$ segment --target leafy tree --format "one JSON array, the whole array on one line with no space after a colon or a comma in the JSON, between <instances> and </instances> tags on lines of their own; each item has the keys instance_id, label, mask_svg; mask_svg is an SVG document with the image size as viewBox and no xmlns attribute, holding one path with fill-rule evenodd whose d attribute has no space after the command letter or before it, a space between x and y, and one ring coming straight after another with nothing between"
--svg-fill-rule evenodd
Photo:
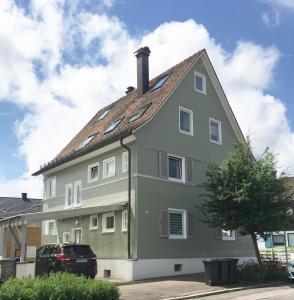
<instances>
[{"instance_id":1,"label":"leafy tree","mask_svg":"<svg viewBox=\"0 0 294 300\"><path fill-rule=\"evenodd\" d=\"M200 207L205 217L202 221L206 222L211 227L217 227L227 230L239 230L241 235L250 235L252 239L257 259L260 267L262 263L256 240L260 237L266 238L270 232L284 230L292 217L287 210L291 207L290 199L293 197L286 178L283 174L278 177L277 170L277 162L275 157L267 148L263 153L260 158L256 159L253 156L249 140L247 143L243 142L236 143L233 151L228 158L221 163L220 166L210 166L207 173L207 181L204 185L207 192L201 196L205 197Z\"/></svg>"}]
</instances>

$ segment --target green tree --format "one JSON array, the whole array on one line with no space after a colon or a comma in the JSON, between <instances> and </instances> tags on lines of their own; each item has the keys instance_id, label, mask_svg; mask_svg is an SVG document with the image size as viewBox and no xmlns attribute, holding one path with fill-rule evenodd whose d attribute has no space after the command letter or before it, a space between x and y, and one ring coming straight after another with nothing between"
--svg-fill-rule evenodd
<instances>
[{"instance_id":1,"label":"green tree","mask_svg":"<svg viewBox=\"0 0 294 300\"><path fill-rule=\"evenodd\" d=\"M259 250L257 244L257 239L260 237L266 238L270 232L284 230L292 217L288 212L289 207L291 207L290 199L294 196L287 184L286 176L277 174L277 162L275 157L267 148L263 153L260 158L256 159L253 156L249 140L247 143L243 142L236 143L233 151L228 158L221 163L220 166L210 166L207 173L207 182L204 184L206 193L202 195L204 198L200 208L204 215L203 221L207 223L211 227L217 227L227 230L238 230L241 235L250 235L253 243L257 259L260 266L262 264Z\"/></svg>"}]
</instances>

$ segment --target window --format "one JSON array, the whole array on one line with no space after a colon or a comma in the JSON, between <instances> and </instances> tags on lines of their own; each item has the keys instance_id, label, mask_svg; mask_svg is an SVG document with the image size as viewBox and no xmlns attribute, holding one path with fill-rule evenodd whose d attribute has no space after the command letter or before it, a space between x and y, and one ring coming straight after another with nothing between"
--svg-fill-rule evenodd
<instances>
[{"instance_id":1,"label":"window","mask_svg":"<svg viewBox=\"0 0 294 300\"><path fill-rule=\"evenodd\" d=\"M65 207L70 208L68 207L72 207L73 197L73 185L71 184L67 184L65 187Z\"/></svg>"},{"instance_id":2,"label":"window","mask_svg":"<svg viewBox=\"0 0 294 300\"><path fill-rule=\"evenodd\" d=\"M193 135L193 111L187 109L182 107L179 107L179 131L186 134Z\"/></svg>"},{"instance_id":3,"label":"window","mask_svg":"<svg viewBox=\"0 0 294 300\"><path fill-rule=\"evenodd\" d=\"M148 104L140 108L133 114L128 118L129 122L129 123L134 121L142 117L142 116L150 105L151 104Z\"/></svg>"},{"instance_id":4,"label":"window","mask_svg":"<svg viewBox=\"0 0 294 300\"><path fill-rule=\"evenodd\" d=\"M115 157L110 157L112 158L105 159L103 162L103 178L107 178L110 177L115 176Z\"/></svg>"},{"instance_id":5,"label":"window","mask_svg":"<svg viewBox=\"0 0 294 300\"><path fill-rule=\"evenodd\" d=\"M174 209L170 209L168 210L169 220L169 238L186 238L186 211L184 210Z\"/></svg>"},{"instance_id":6,"label":"window","mask_svg":"<svg viewBox=\"0 0 294 300\"><path fill-rule=\"evenodd\" d=\"M88 183L94 182L98 180L99 176L99 163L95 163L88 166Z\"/></svg>"},{"instance_id":7,"label":"window","mask_svg":"<svg viewBox=\"0 0 294 300\"><path fill-rule=\"evenodd\" d=\"M55 220L47 220L45 224L46 224L46 228L45 231L46 235L56 235L57 233Z\"/></svg>"},{"instance_id":8,"label":"window","mask_svg":"<svg viewBox=\"0 0 294 300\"><path fill-rule=\"evenodd\" d=\"M210 118L209 121L209 127L210 141L214 143L221 144L222 144L222 139L221 126L221 122Z\"/></svg>"},{"instance_id":9,"label":"window","mask_svg":"<svg viewBox=\"0 0 294 300\"><path fill-rule=\"evenodd\" d=\"M128 229L128 210L123 210L122 213L122 231L127 231Z\"/></svg>"},{"instance_id":10,"label":"window","mask_svg":"<svg viewBox=\"0 0 294 300\"><path fill-rule=\"evenodd\" d=\"M284 234L280 234L276 235L273 235L273 247L278 246L284 246L285 244L285 239Z\"/></svg>"},{"instance_id":11,"label":"window","mask_svg":"<svg viewBox=\"0 0 294 300\"><path fill-rule=\"evenodd\" d=\"M51 177L46 180L46 198L51 198L56 196L56 177Z\"/></svg>"},{"instance_id":12,"label":"window","mask_svg":"<svg viewBox=\"0 0 294 300\"><path fill-rule=\"evenodd\" d=\"M98 216L96 215L91 215L90 218L90 230L98 229Z\"/></svg>"},{"instance_id":13,"label":"window","mask_svg":"<svg viewBox=\"0 0 294 300\"><path fill-rule=\"evenodd\" d=\"M195 71L194 74L194 85L195 91L197 91L203 94L206 94L206 76Z\"/></svg>"},{"instance_id":14,"label":"window","mask_svg":"<svg viewBox=\"0 0 294 300\"><path fill-rule=\"evenodd\" d=\"M107 110L104 112L103 113L98 119L98 121L102 119L107 115L110 110L109 108L108 110Z\"/></svg>"},{"instance_id":15,"label":"window","mask_svg":"<svg viewBox=\"0 0 294 300\"><path fill-rule=\"evenodd\" d=\"M115 217L114 213L105 213L107 214L103 214L102 221L102 231L103 233L114 232L115 230Z\"/></svg>"},{"instance_id":16,"label":"window","mask_svg":"<svg viewBox=\"0 0 294 300\"><path fill-rule=\"evenodd\" d=\"M92 135L88 137L79 145L78 149L81 149L91 142L94 138L95 136L95 134Z\"/></svg>"},{"instance_id":17,"label":"window","mask_svg":"<svg viewBox=\"0 0 294 300\"><path fill-rule=\"evenodd\" d=\"M234 230L226 230L222 229L222 239L225 240L235 240L236 238L236 231Z\"/></svg>"},{"instance_id":18,"label":"window","mask_svg":"<svg viewBox=\"0 0 294 300\"><path fill-rule=\"evenodd\" d=\"M124 173L128 172L128 152L123 152L122 155L122 173Z\"/></svg>"},{"instance_id":19,"label":"window","mask_svg":"<svg viewBox=\"0 0 294 300\"><path fill-rule=\"evenodd\" d=\"M294 233L289 233L287 234L288 238L288 247L293 247L294 245Z\"/></svg>"},{"instance_id":20,"label":"window","mask_svg":"<svg viewBox=\"0 0 294 300\"><path fill-rule=\"evenodd\" d=\"M82 229L80 228L74 228L76 229L72 229L72 240L73 242L78 244L82 242Z\"/></svg>"},{"instance_id":21,"label":"window","mask_svg":"<svg viewBox=\"0 0 294 300\"><path fill-rule=\"evenodd\" d=\"M116 128L121 122L123 120L123 116L122 118L120 118L115 121L108 127L104 133L105 134L110 132Z\"/></svg>"},{"instance_id":22,"label":"window","mask_svg":"<svg viewBox=\"0 0 294 300\"><path fill-rule=\"evenodd\" d=\"M163 86L166 81L167 81L170 76L170 74L168 74L161 78L151 87L150 92L155 90Z\"/></svg>"},{"instance_id":23,"label":"window","mask_svg":"<svg viewBox=\"0 0 294 300\"><path fill-rule=\"evenodd\" d=\"M82 181L80 180L81 181L76 181L74 184L74 200L73 205L76 206L80 206L81 204L82 185Z\"/></svg>"},{"instance_id":24,"label":"window","mask_svg":"<svg viewBox=\"0 0 294 300\"><path fill-rule=\"evenodd\" d=\"M70 241L70 232L64 232L63 235L63 243L69 243Z\"/></svg>"},{"instance_id":25,"label":"window","mask_svg":"<svg viewBox=\"0 0 294 300\"><path fill-rule=\"evenodd\" d=\"M177 181L181 181L184 182L185 180L185 178L184 173L185 175L184 168L184 158L179 157L171 155L168 155L168 175L169 179Z\"/></svg>"}]
</instances>

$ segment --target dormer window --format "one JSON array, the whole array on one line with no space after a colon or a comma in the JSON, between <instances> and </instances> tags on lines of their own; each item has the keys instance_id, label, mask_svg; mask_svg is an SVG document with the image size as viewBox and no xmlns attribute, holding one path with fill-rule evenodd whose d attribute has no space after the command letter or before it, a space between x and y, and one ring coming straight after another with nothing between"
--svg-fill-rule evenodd
<instances>
[{"instance_id":1,"label":"dormer window","mask_svg":"<svg viewBox=\"0 0 294 300\"><path fill-rule=\"evenodd\" d=\"M98 119L97 121L98 121L102 119L109 113L110 109L109 109L104 112L103 113Z\"/></svg>"},{"instance_id":2,"label":"dormer window","mask_svg":"<svg viewBox=\"0 0 294 300\"><path fill-rule=\"evenodd\" d=\"M133 114L129 117L129 123L134 121L142 117L142 116L146 111L150 105L151 104L148 104L140 108Z\"/></svg>"},{"instance_id":3,"label":"dormer window","mask_svg":"<svg viewBox=\"0 0 294 300\"><path fill-rule=\"evenodd\" d=\"M194 73L194 87L195 91L199 92L206 95L206 76L196 71Z\"/></svg>"},{"instance_id":4,"label":"dormer window","mask_svg":"<svg viewBox=\"0 0 294 300\"><path fill-rule=\"evenodd\" d=\"M166 75L161 78L151 87L150 92L151 92L163 86L170 76L170 74L169 74L167 75Z\"/></svg>"},{"instance_id":5,"label":"dormer window","mask_svg":"<svg viewBox=\"0 0 294 300\"><path fill-rule=\"evenodd\" d=\"M89 136L79 145L78 149L81 149L91 142L95 136L95 134L90 136Z\"/></svg>"},{"instance_id":6,"label":"dormer window","mask_svg":"<svg viewBox=\"0 0 294 300\"><path fill-rule=\"evenodd\" d=\"M110 132L116 128L121 122L123 119L123 117L120 118L115 121L106 129L105 134Z\"/></svg>"}]
</instances>

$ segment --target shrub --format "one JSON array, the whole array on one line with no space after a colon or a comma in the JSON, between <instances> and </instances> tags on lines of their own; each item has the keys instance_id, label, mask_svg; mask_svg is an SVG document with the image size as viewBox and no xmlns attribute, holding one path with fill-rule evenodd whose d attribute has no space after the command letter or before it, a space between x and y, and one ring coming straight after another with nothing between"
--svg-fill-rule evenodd
<instances>
[{"instance_id":1,"label":"shrub","mask_svg":"<svg viewBox=\"0 0 294 300\"><path fill-rule=\"evenodd\" d=\"M14 278L9 280L2 285L0 289L0 300L76 300L115 300L119 299L119 293L118 289L114 284L100 280L88 279L82 276L78 276L68 273L55 273L48 277L47 276L39 277Z\"/></svg>"},{"instance_id":2,"label":"shrub","mask_svg":"<svg viewBox=\"0 0 294 300\"><path fill-rule=\"evenodd\" d=\"M261 268L255 261L251 260L242 264L238 266L237 272L237 276L238 280L248 282L257 282L270 281L283 280L287 279L287 273L286 268L281 262L277 261L263 261Z\"/></svg>"}]
</instances>

